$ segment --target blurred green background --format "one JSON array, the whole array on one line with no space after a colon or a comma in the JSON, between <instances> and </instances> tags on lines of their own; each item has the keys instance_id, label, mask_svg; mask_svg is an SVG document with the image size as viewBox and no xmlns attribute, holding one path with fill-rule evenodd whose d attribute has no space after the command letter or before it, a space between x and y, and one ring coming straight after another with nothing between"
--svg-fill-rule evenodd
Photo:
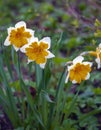
<instances>
[{"instance_id":1,"label":"blurred green background","mask_svg":"<svg viewBox=\"0 0 101 130\"><path fill-rule=\"evenodd\" d=\"M24 1L18 0L4 0L6 1L1 0L0 3L0 24L1 38L3 42L7 34L6 31L8 27L13 26L19 21L23 20L27 23L28 27L33 29L37 32L34 34L40 38L41 38L45 36L51 36L52 40L52 45L56 55L58 50L59 49L64 58L70 56L71 57L75 57L75 55L79 50L79 53L86 49L87 50L91 49L91 50L95 48L92 45L92 37L94 40L94 36L93 34L95 30L94 23L96 18L100 19L101 3L99 0L64 0L60 1L62 0L55 1L57 0L22 0ZM57 57L57 62L59 62L59 60ZM65 58L63 61L61 62L65 62ZM76 53L73 52L75 51Z\"/></svg>"},{"instance_id":2,"label":"blurred green background","mask_svg":"<svg viewBox=\"0 0 101 130\"><path fill-rule=\"evenodd\" d=\"M52 51L54 55L55 53L54 64L55 64L54 69L54 74L52 83L53 87L55 83L63 69L64 64L69 60L71 60L80 54L81 52L89 50L95 50L96 46L100 43L101 38L99 36L98 38L94 37L94 33L96 30L96 28L94 24L96 19L97 19L101 20L101 1L99 0L21 0L0 0L0 44L2 45L7 35L7 29L8 27L13 26L18 22L23 20L27 23L27 27L32 29L35 30L35 36L38 36L40 39L45 36L50 36L52 41ZM82 88L82 92L78 99L76 106L76 112L73 112L78 116L80 114L88 112L91 110L98 108L101 104L101 70L96 70L95 67L93 72L92 72L90 80L85 84L84 88ZM97 128L101 122L101 114L98 115L94 116L90 116L90 119L86 120L80 124L82 129L85 125L87 129L83 129L86 130L98 130ZM66 103L70 102L73 96L71 95L72 94L68 95L69 99ZM83 110L83 111L78 110L78 106ZM90 61L94 60L92 58L88 57ZM87 125L88 121L90 121L91 125ZM65 108L65 112L69 109L67 105L67 110ZM72 86L70 87L76 87L74 86L70 85ZM5 50L8 51L7 54L9 50ZM67 84L66 87L68 87ZM99 129L101 128L100 126Z\"/></svg>"}]
</instances>

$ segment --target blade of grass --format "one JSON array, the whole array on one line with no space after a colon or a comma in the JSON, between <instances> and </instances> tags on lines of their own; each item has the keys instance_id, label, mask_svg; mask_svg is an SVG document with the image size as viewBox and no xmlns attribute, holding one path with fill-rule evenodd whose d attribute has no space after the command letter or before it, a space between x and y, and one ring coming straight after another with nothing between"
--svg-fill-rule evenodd
<instances>
[{"instance_id":1,"label":"blade of grass","mask_svg":"<svg viewBox=\"0 0 101 130\"><path fill-rule=\"evenodd\" d=\"M83 81L79 86L77 92L74 96L70 106L68 110L68 115L67 113L66 118L68 118L72 111L73 111L74 107L75 104L79 93L81 88L82 88L82 87L84 83Z\"/></svg>"},{"instance_id":2,"label":"blade of grass","mask_svg":"<svg viewBox=\"0 0 101 130\"><path fill-rule=\"evenodd\" d=\"M99 113L101 113L101 108L96 108L98 109L92 110L92 111L81 116L77 121L72 124L73 125L75 125L79 123L88 117L95 115Z\"/></svg>"},{"instance_id":3,"label":"blade of grass","mask_svg":"<svg viewBox=\"0 0 101 130\"><path fill-rule=\"evenodd\" d=\"M41 103L42 107L42 117L44 125L46 125L47 116L47 112L46 105L47 107L46 101L44 96L40 96L42 97L42 105ZM42 90L46 90L45 81L45 70L43 68L42 73Z\"/></svg>"},{"instance_id":4,"label":"blade of grass","mask_svg":"<svg viewBox=\"0 0 101 130\"><path fill-rule=\"evenodd\" d=\"M40 116L38 112L35 107L34 102L30 93L27 87L22 79L21 78L22 86L23 88L27 97L27 99L32 111L33 111L33 116L35 116L38 121L43 127L45 129L44 125Z\"/></svg>"},{"instance_id":5,"label":"blade of grass","mask_svg":"<svg viewBox=\"0 0 101 130\"><path fill-rule=\"evenodd\" d=\"M47 125L48 130L51 126L51 124L53 120L54 110L55 106L58 101L58 96L60 98L61 96L61 92L64 86L66 75L66 67L64 67L64 69L62 73L59 81L58 86L56 90L56 93L54 101L56 103L52 104L49 105L51 105L50 108L49 116L47 124ZM60 99L59 99L59 100L60 100Z\"/></svg>"},{"instance_id":6,"label":"blade of grass","mask_svg":"<svg viewBox=\"0 0 101 130\"><path fill-rule=\"evenodd\" d=\"M10 76L12 81L14 81L14 77L13 77L11 64L10 57L6 55L8 55L8 52L6 51L4 51L3 56L5 60L6 58L5 62ZM9 59L8 60L8 58L9 58Z\"/></svg>"},{"instance_id":7,"label":"blade of grass","mask_svg":"<svg viewBox=\"0 0 101 130\"><path fill-rule=\"evenodd\" d=\"M15 100L12 93L11 89L7 80L6 74L3 67L3 60L1 56L0 59L0 73L2 77L3 81L5 85L5 90L7 94L7 96L9 100L9 104L11 107L13 115L14 120L15 119L14 123L16 123L13 125L17 126L20 122L19 115L17 109Z\"/></svg>"}]
</instances>

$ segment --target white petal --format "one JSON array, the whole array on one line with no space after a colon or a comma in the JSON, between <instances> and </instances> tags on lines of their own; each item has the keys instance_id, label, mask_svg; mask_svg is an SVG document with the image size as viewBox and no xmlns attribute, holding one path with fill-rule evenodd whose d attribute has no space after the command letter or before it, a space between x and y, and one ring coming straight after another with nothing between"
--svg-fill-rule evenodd
<instances>
[{"instance_id":1,"label":"white petal","mask_svg":"<svg viewBox=\"0 0 101 130\"><path fill-rule=\"evenodd\" d=\"M45 57L48 58L52 58L56 56L49 51L46 52L48 52L48 56Z\"/></svg>"},{"instance_id":2,"label":"white petal","mask_svg":"<svg viewBox=\"0 0 101 130\"><path fill-rule=\"evenodd\" d=\"M18 22L15 26L15 28L18 28L24 26L26 29L26 23L23 21Z\"/></svg>"},{"instance_id":3,"label":"white petal","mask_svg":"<svg viewBox=\"0 0 101 130\"><path fill-rule=\"evenodd\" d=\"M90 74L88 73L85 79L86 79L86 80L90 78Z\"/></svg>"},{"instance_id":4,"label":"white petal","mask_svg":"<svg viewBox=\"0 0 101 130\"><path fill-rule=\"evenodd\" d=\"M99 45L99 48L101 48L101 42Z\"/></svg>"},{"instance_id":5,"label":"white petal","mask_svg":"<svg viewBox=\"0 0 101 130\"><path fill-rule=\"evenodd\" d=\"M40 66L43 70L45 68L45 64L47 63L42 63L44 64L40 64Z\"/></svg>"},{"instance_id":6,"label":"white petal","mask_svg":"<svg viewBox=\"0 0 101 130\"><path fill-rule=\"evenodd\" d=\"M66 78L65 81L66 84L68 82L70 73L69 72Z\"/></svg>"},{"instance_id":7,"label":"white petal","mask_svg":"<svg viewBox=\"0 0 101 130\"><path fill-rule=\"evenodd\" d=\"M100 69L101 68L101 64L99 62L97 68L98 69Z\"/></svg>"},{"instance_id":8,"label":"white petal","mask_svg":"<svg viewBox=\"0 0 101 130\"><path fill-rule=\"evenodd\" d=\"M98 69L101 68L100 58L96 58L95 60L98 66L97 67Z\"/></svg>"},{"instance_id":9,"label":"white petal","mask_svg":"<svg viewBox=\"0 0 101 130\"><path fill-rule=\"evenodd\" d=\"M20 48L20 51L24 53L26 52L26 48L28 48L32 43L36 41L37 42L38 42L38 38L36 37L32 37L29 41L29 43Z\"/></svg>"},{"instance_id":10,"label":"white petal","mask_svg":"<svg viewBox=\"0 0 101 130\"><path fill-rule=\"evenodd\" d=\"M84 60L84 57L80 56L76 57L73 61L73 64L80 63Z\"/></svg>"},{"instance_id":11,"label":"white petal","mask_svg":"<svg viewBox=\"0 0 101 130\"><path fill-rule=\"evenodd\" d=\"M36 37L32 37L30 40L30 41L29 45L34 42L38 42L38 38Z\"/></svg>"},{"instance_id":12,"label":"white petal","mask_svg":"<svg viewBox=\"0 0 101 130\"><path fill-rule=\"evenodd\" d=\"M27 65L28 64L30 64L28 63L35 61L33 60L28 59Z\"/></svg>"},{"instance_id":13,"label":"white petal","mask_svg":"<svg viewBox=\"0 0 101 130\"><path fill-rule=\"evenodd\" d=\"M20 48L20 51L24 53L26 52L26 48L28 47L28 44L24 45L24 46Z\"/></svg>"},{"instance_id":14,"label":"white petal","mask_svg":"<svg viewBox=\"0 0 101 130\"><path fill-rule=\"evenodd\" d=\"M14 48L16 52L20 49L19 48L13 45Z\"/></svg>"},{"instance_id":15,"label":"white petal","mask_svg":"<svg viewBox=\"0 0 101 130\"><path fill-rule=\"evenodd\" d=\"M38 42L44 42L48 44L48 50L50 47L51 41L50 37L45 37Z\"/></svg>"},{"instance_id":16,"label":"white petal","mask_svg":"<svg viewBox=\"0 0 101 130\"><path fill-rule=\"evenodd\" d=\"M10 45L9 36L8 36L4 42L5 47L6 46L9 46Z\"/></svg>"},{"instance_id":17,"label":"white petal","mask_svg":"<svg viewBox=\"0 0 101 130\"><path fill-rule=\"evenodd\" d=\"M26 32L29 32L33 37L34 35L34 33L35 31L31 29L26 29Z\"/></svg>"},{"instance_id":18,"label":"white petal","mask_svg":"<svg viewBox=\"0 0 101 130\"><path fill-rule=\"evenodd\" d=\"M10 35L11 31L15 29L14 27L10 27L6 30L8 31L8 35Z\"/></svg>"},{"instance_id":19,"label":"white petal","mask_svg":"<svg viewBox=\"0 0 101 130\"><path fill-rule=\"evenodd\" d=\"M83 62L84 65L88 65L89 63L90 67L94 64L91 62Z\"/></svg>"},{"instance_id":20,"label":"white petal","mask_svg":"<svg viewBox=\"0 0 101 130\"><path fill-rule=\"evenodd\" d=\"M72 83L75 84L78 82L75 80L73 80Z\"/></svg>"},{"instance_id":21,"label":"white petal","mask_svg":"<svg viewBox=\"0 0 101 130\"><path fill-rule=\"evenodd\" d=\"M74 68L75 65L70 65L72 66L68 66L68 71L69 71L73 68Z\"/></svg>"}]
</instances>

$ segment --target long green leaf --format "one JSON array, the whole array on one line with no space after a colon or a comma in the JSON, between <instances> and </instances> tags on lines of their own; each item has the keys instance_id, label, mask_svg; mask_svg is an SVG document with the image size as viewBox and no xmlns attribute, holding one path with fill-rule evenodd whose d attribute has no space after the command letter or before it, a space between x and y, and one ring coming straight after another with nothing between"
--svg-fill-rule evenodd
<instances>
[{"instance_id":1,"label":"long green leaf","mask_svg":"<svg viewBox=\"0 0 101 130\"><path fill-rule=\"evenodd\" d=\"M50 128L52 120L53 120L54 110L56 103L58 104L58 102L61 98L61 93L64 87L65 80L66 76L66 67L64 67L64 69L59 80L58 86L56 90L55 101L54 99L55 103L53 104L51 104L49 116L47 124L47 127Z\"/></svg>"},{"instance_id":2,"label":"long green leaf","mask_svg":"<svg viewBox=\"0 0 101 130\"><path fill-rule=\"evenodd\" d=\"M13 118L15 119L14 122L15 124L14 125L16 126L18 122L19 124L20 118L19 120L19 115L17 109L15 100L12 93L11 89L7 80L6 74L3 67L3 61L0 57L0 73L2 77L3 81L5 85L5 90L7 94L7 98L9 99L8 102L9 100L9 105L11 109L13 114Z\"/></svg>"}]
</instances>

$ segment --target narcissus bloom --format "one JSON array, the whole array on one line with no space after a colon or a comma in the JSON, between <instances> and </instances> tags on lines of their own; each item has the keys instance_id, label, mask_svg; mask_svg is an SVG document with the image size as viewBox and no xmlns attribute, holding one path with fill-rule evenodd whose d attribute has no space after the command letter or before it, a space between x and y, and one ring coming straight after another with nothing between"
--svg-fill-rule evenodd
<instances>
[{"instance_id":1,"label":"narcissus bloom","mask_svg":"<svg viewBox=\"0 0 101 130\"><path fill-rule=\"evenodd\" d=\"M23 21L18 22L15 26L16 27L9 27L8 30L8 35L4 43L5 46L13 45L15 50L18 51L20 48L29 43L29 41L34 34L34 31L30 29L27 29L26 27L26 23Z\"/></svg>"},{"instance_id":2,"label":"narcissus bloom","mask_svg":"<svg viewBox=\"0 0 101 130\"><path fill-rule=\"evenodd\" d=\"M73 60L73 64L69 66L67 66L68 72L68 74L66 78L65 83L69 82L68 81L68 79L71 79L69 80L73 82L71 83L81 83L81 81L89 79L90 75L89 72L91 71L91 67L92 63L90 62L81 62L85 59L81 56L79 56Z\"/></svg>"},{"instance_id":3,"label":"narcissus bloom","mask_svg":"<svg viewBox=\"0 0 101 130\"><path fill-rule=\"evenodd\" d=\"M96 57L96 59L95 60L98 66L97 67L98 69L101 68L101 42L98 47L97 46L96 51L91 51L88 53Z\"/></svg>"},{"instance_id":4,"label":"narcissus bloom","mask_svg":"<svg viewBox=\"0 0 101 130\"><path fill-rule=\"evenodd\" d=\"M38 38L32 38L29 44L23 47L22 47L21 51L25 53L25 54L28 58L28 63L34 61L38 64L39 64L41 68L44 68L47 60L49 58L51 58L56 57L48 50L50 47L51 42L50 37L44 37L42 40L38 41Z\"/></svg>"}]
</instances>

